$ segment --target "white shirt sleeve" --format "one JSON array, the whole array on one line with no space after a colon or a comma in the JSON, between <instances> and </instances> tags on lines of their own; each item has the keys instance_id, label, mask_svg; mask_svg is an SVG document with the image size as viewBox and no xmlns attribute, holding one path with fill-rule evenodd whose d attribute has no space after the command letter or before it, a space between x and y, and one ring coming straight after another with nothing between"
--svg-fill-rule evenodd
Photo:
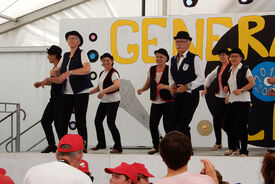
<instances>
[{"instance_id":1,"label":"white shirt sleeve","mask_svg":"<svg viewBox=\"0 0 275 184\"><path fill-rule=\"evenodd\" d=\"M202 85L204 85L205 79L205 75L204 75L206 64L206 62L201 60L199 56L196 55L194 59L194 65L195 73L197 77L195 80L188 84L187 85L187 86L191 84L191 88L189 89L193 90L197 88Z\"/></svg>"},{"instance_id":2,"label":"white shirt sleeve","mask_svg":"<svg viewBox=\"0 0 275 184\"><path fill-rule=\"evenodd\" d=\"M208 88L215 79L216 77L217 79L218 71L218 67L220 66L217 66L212 72L208 74L205 80L204 86L205 84L206 88L207 86Z\"/></svg>"},{"instance_id":3,"label":"white shirt sleeve","mask_svg":"<svg viewBox=\"0 0 275 184\"><path fill-rule=\"evenodd\" d=\"M168 73L168 78L169 86L173 86L175 84L175 80L174 82L171 72L171 59L168 64L169 68Z\"/></svg>"},{"instance_id":4,"label":"white shirt sleeve","mask_svg":"<svg viewBox=\"0 0 275 184\"><path fill-rule=\"evenodd\" d=\"M250 69L248 67L246 74L246 78L248 78L252 76L253 76Z\"/></svg>"},{"instance_id":5,"label":"white shirt sleeve","mask_svg":"<svg viewBox=\"0 0 275 184\"><path fill-rule=\"evenodd\" d=\"M170 67L169 65L168 78L169 86L171 86L175 84L175 80L174 82L170 69Z\"/></svg>"},{"instance_id":6,"label":"white shirt sleeve","mask_svg":"<svg viewBox=\"0 0 275 184\"><path fill-rule=\"evenodd\" d=\"M112 81L117 80L119 80L119 76L117 72L113 72L112 77Z\"/></svg>"},{"instance_id":7,"label":"white shirt sleeve","mask_svg":"<svg viewBox=\"0 0 275 184\"><path fill-rule=\"evenodd\" d=\"M81 56L81 60L82 64L87 63L88 62L89 64L89 60L87 55L85 51L83 50L82 49Z\"/></svg>"},{"instance_id":8,"label":"white shirt sleeve","mask_svg":"<svg viewBox=\"0 0 275 184\"><path fill-rule=\"evenodd\" d=\"M61 68L63 61L63 55L58 63L57 67L60 68Z\"/></svg>"}]
</instances>

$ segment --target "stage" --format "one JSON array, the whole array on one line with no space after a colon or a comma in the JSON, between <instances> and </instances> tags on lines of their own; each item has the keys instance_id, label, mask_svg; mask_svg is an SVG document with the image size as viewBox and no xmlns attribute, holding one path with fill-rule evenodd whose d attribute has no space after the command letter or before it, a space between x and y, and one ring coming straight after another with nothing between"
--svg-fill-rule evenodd
<instances>
[{"instance_id":1,"label":"stage","mask_svg":"<svg viewBox=\"0 0 275 184\"><path fill-rule=\"evenodd\" d=\"M194 148L194 153L188 165L188 170L199 173L202 167L200 159L209 159L221 173L225 181L227 181L231 184L239 183L244 184L259 184L263 183L260 171L263 156L267 150L263 148L249 148L249 157L229 156L223 156L225 149L223 149L216 151L209 151L209 148L198 148ZM95 178L94 183L96 184L109 183L110 174L104 173L104 168L109 167L114 167L118 165L122 162L132 163L137 162L143 163L155 177L149 181L153 182L166 174L166 167L159 154L149 155L147 153L150 149L142 148L139 149L124 149L123 154L110 154L110 149L95 151L89 150L87 154L82 158L88 161L91 173ZM11 177L16 184L21 184L24 176L28 169L35 165L55 160L55 154L51 153L47 154L42 154L38 152L3 153L0 153L0 168L5 168L7 171L7 175Z\"/></svg>"}]
</instances>

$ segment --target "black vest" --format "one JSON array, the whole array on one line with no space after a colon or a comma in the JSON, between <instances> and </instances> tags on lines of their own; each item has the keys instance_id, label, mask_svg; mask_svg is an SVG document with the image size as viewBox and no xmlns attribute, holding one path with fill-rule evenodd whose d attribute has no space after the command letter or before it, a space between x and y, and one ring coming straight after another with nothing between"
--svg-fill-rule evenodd
<instances>
[{"instance_id":1,"label":"black vest","mask_svg":"<svg viewBox=\"0 0 275 184\"><path fill-rule=\"evenodd\" d=\"M236 77L237 81L237 89L241 89L242 88L249 83L249 82L246 77L246 73L249 68L249 66L243 64L241 68L239 69ZM248 90L251 91L251 90L252 89Z\"/></svg>"},{"instance_id":2,"label":"black vest","mask_svg":"<svg viewBox=\"0 0 275 184\"><path fill-rule=\"evenodd\" d=\"M158 84L162 84L169 85L168 75L169 67L168 65L165 65L164 71L162 73L159 83L156 83L155 77L157 72L156 73L157 67L156 65L150 68L150 98L153 102L154 101L157 99L157 86ZM165 89L161 89L163 90L159 90L159 95L161 100L166 102L173 101L173 97L171 95L170 91Z\"/></svg>"},{"instance_id":3,"label":"black vest","mask_svg":"<svg viewBox=\"0 0 275 184\"><path fill-rule=\"evenodd\" d=\"M246 73L249 68L250 67L246 65L242 65L242 66L238 72L237 75L237 85L238 89L240 89L249 83L249 82L246 77Z\"/></svg>"},{"instance_id":4,"label":"black vest","mask_svg":"<svg viewBox=\"0 0 275 184\"><path fill-rule=\"evenodd\" d=\"M116 72L118 75L119 77L119 73L113 68L111 68L105 78L103 82L103 89L107 88L112 85L113 85L112 76L113 72ZM107 93L105 94L112 94L119 91L119 87L118 89ZM99 76L100 77L104 71L102 71Z\"/></svg>"},{"instance_id":5,"label":"black vest","mask_svg":"<svg viewBox=\"0 0 275 184\"><path fill-rule=\"evenodd\" d=\"M179 71L177 68L177 63L178 55L172 57L171 60L171 73L174 80L176 84L187 84L195 80L197 77L195 73L194 64L194 59L196 55L188 51L188 52L186 55L186 56L179 67ZM183 71L183 67L185 65L186 67Z\"/></svg>"},{"instance_id":6,"label":"black vest","mask_svg":"<svg viewBox=\"0 0 275 184\"><path fill-rule=\"evenodd\" d=\"M93 85L91 82L89 74L85 74L87 75L70 75L69 78L72 89L74 93L75 94L76 94L81 91L88 88L93 87ZM71 59L69 66L69 70L77 69L83 67L81 60L81 55L82 49L81 51L78 47ZM63 58L63 62L60 71L61 74L67 71L67 67L69 60L70 52L65 52ZM66 79L63 84L64 84L64 88L65 90L66 81Z\"/></svg>"},{"instance_id":7,"label":"black vest","mask_svg":"<svg viewBox=\"0 0 275 184\"><path fill-rule=\"evenodd\" d=\"M230 74L229 69L230 71L231 65L231 64L229 61L225 68L222 74L221 75L222 83L222 87L227 86L228 86L228 81ZM220 90L219 85L218 76L221 70L222 65L221 64L218 68L217 73L217 78L215 80L216 83L216 87L215 92L218 93L219 93Z\"/></svg>"}]
</instances>

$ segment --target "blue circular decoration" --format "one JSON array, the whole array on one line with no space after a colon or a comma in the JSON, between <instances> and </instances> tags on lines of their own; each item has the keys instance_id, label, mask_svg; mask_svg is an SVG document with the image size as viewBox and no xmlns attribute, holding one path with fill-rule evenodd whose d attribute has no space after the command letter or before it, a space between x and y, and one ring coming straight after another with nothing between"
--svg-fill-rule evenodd
<instances>
[{"instance_id":1,"label":"blue circular decoration","mask_svg":"<svg viewBox=\"0 0 275 184\"><path fill-rule=\"evenodd\" d=\"M268 96L268 93L270 89L275 87L274 83L273 85L272 85L267 82L267 78L270 77L274 77L275 75L275 62L269 61L264 61L266 62L262 62L254 67L252 71L253 76L255 81L255 85L253 88L252 94L257 98L262 101L269 102L271 102L275 100L275 96Z\"/></svg>"},{"instance_id":2,"label":"blue circular decoration","mask_svg":"<svg viewBox=\"0 0 275 184\"><path fill-rule=\"evenodd\" d=\"M98 52L95 50L90 50L90 52L89 50L87 54L90 61L92 63L96 62L98 60L99 56Z\"/></svg>"},{"instance_id":3,"label":"blue circular decoration","mask_svg":"<svg viewBox=\"0 0 275 184\"><path fill-rule=\"evenodd\" d=\"M93 53L91 53L89 57L92 59L96 58L95 57L95 54Z\"/></svg>"}]
</instances>

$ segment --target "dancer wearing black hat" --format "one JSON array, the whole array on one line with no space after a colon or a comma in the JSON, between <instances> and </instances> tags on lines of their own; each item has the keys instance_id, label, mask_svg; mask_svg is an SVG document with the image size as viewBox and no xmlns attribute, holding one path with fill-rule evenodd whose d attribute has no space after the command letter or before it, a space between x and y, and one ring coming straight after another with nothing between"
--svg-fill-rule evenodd
<instances>
[{"instance_id":1,"label":"dancer wearing black hat","mask_svg":"<svg viewBox=\"0 0 275 184\"><path fill-rule=\"evenodd\" d=\"M147 79L145 83L142 88L137 90L137 92L140 96L144 90L145 91L150 88L150 98L152 102L150 113L150 119L149 123L153 146L152 150L147 153L152 154L158 152L159 138L158 126L161 118L163 115L163 124L166 134L174 128L170 126L169 117L170 119L170 111L173 99L170 93L169 78L171 84L172 78L169 74L169 66L165 63L169 61L169 57L168 53L165 49L161 48L154 52L156 56L156 65L149 68L149 70Z\"/></svg>"},{"instance_id":2,"label":"dancer wearing black hat","mask_svg":"<svg viewBox=\"0 0 275 184\"><path fill-rule=\"evenodd\" d=\"M227 115L225 119L225 128L228 138L228 149L225 153L226 156L231 154L234 152L235 155L248 156L247 144L248 140L248 136L247 127L249 116L251 99L249 90L255 85L255 82L251 71L247 65L241 64L244 59L244 55L240 49L237 48L232 50L230 54L231 62L232 66L229 71L229 77L228 82L229 90L229 94L226 98L226 102L229 102L229 106ZM241 148L242 149L238 150L240 142L241 144Z\"/></svg>"},{"instance_id":3,"label":"dancer wearing black hat","mask_svg":"<svg viewBox=\"0 0 275 184\"><path fill-rule=\"evenodd\" d=\"M113 138L115 144L114 144L113 148L109 153L122 153L122 149L121 140L120 134L115 122L120 101L120 96L119 92L120 84L120 78L119 74L117 70L113 68L114 63L114 59L112 55L108 53L105 53L100 57L104 70L100 73L98 81L98 85L90 91L91 95L98 92L98 97L101 101L97 109L95 120L95 124L98 143L95 147L91 148L91 150L96 151L100 149L106 149L106 142L103 124L105 118L107 115L107 123Z\"/></svg>"},{"instance_id":4,"label":"dancer wearing black hat","mask_svg":"<svg viewBox=\"0 0 275 184\"><path fill-rule=\"evenodd\" d=\"M220 61L220 65L219 65L210 73L208 75L205 80L204 89L201 93L202 96L205 96L207 93L207 89L214 81L216 85L215 88L215 100L213 118L214 129L216 140L215 145L209 150L214 151L222 148L222 133L221 128L223 124L227 106L225 103L225 97L227 96L228 90L228 84L227 82L229 77L229 73L228 72L231 66L229 59L230 52L226 49L220 49L217 53L219 57Z\"/></svg>"},{"instance_id":5,"label":"dancer wearing black hat","mask_svg":"<svg viewBox=\"0 0 275 184\"><path fill-rule=\"evenodd\" d=\"M189 125L191 122L194 114L199 102L199 90L203 90L203 86L205 79L204 72L206 63L201 60L199 56L192 53L189 50L192 39L187 32L183 31L179 31L174 38L176 47L178 52L177 54L171 58L171 64L170 71L174 81L174 83L172 86L172 91L175 96L175 100L173 104L173 114L172 116L174 125L174 129L178 130L186 135L191 139L190 129Z\"/></svg>"},{"instance_id":6,"label":"dancer wearing black hat","mask_svg":"<svg viewBox=\"0 0 275 184\"><path fill-rule=\"evenodd\" d=\"M70 52L66 52L61 59L58 65L52 72L55 76L61 74L60 77L63 81L63 89L61 117L61 122L63 125L63 135L67 134L68 128L68 124L70 120L73 110L75 114L76 125L78 132L86 143L85 148L87 148L87 137L86 116L89 98L89 90L93 86L91 82L89 74L91 70L90 62L89 61L86 52L79 48L83 43L83 39L81 35L76 31L71 31L66 33L65 38L70 48Z\"/></svg>"},{"instance_id":7,"label":"dancer wearing black hat","mask_svg":"<svg viewBox=\"0 0 275 184\"><path fill-rule=\"evenodd\" d=\"M48 146L40 153L44 153L55 152L57 148L52 128L52 124L54 121L54 125L59 139L61 139L63 135L61 129L63 127L60 127L58 119L60 115L61 104L61 100L62 92L61 94L62 84L61 86L62 81L59 77L50 77L46 78L42 81L36 82L34 83L34 87L39 88L39 87L43 87L43 89L45 85L49 85L51 86L51 90L50 94L51 94L50 100L47 105L45 110L44 111L41 121L42 126L45 133L48 144ZM56 45L52 45L48 50L47 48L48 59L50 63L54 64L54 68L57 67L59 61L61 57L62 49Z\"/></svg>"}]
</instances>

